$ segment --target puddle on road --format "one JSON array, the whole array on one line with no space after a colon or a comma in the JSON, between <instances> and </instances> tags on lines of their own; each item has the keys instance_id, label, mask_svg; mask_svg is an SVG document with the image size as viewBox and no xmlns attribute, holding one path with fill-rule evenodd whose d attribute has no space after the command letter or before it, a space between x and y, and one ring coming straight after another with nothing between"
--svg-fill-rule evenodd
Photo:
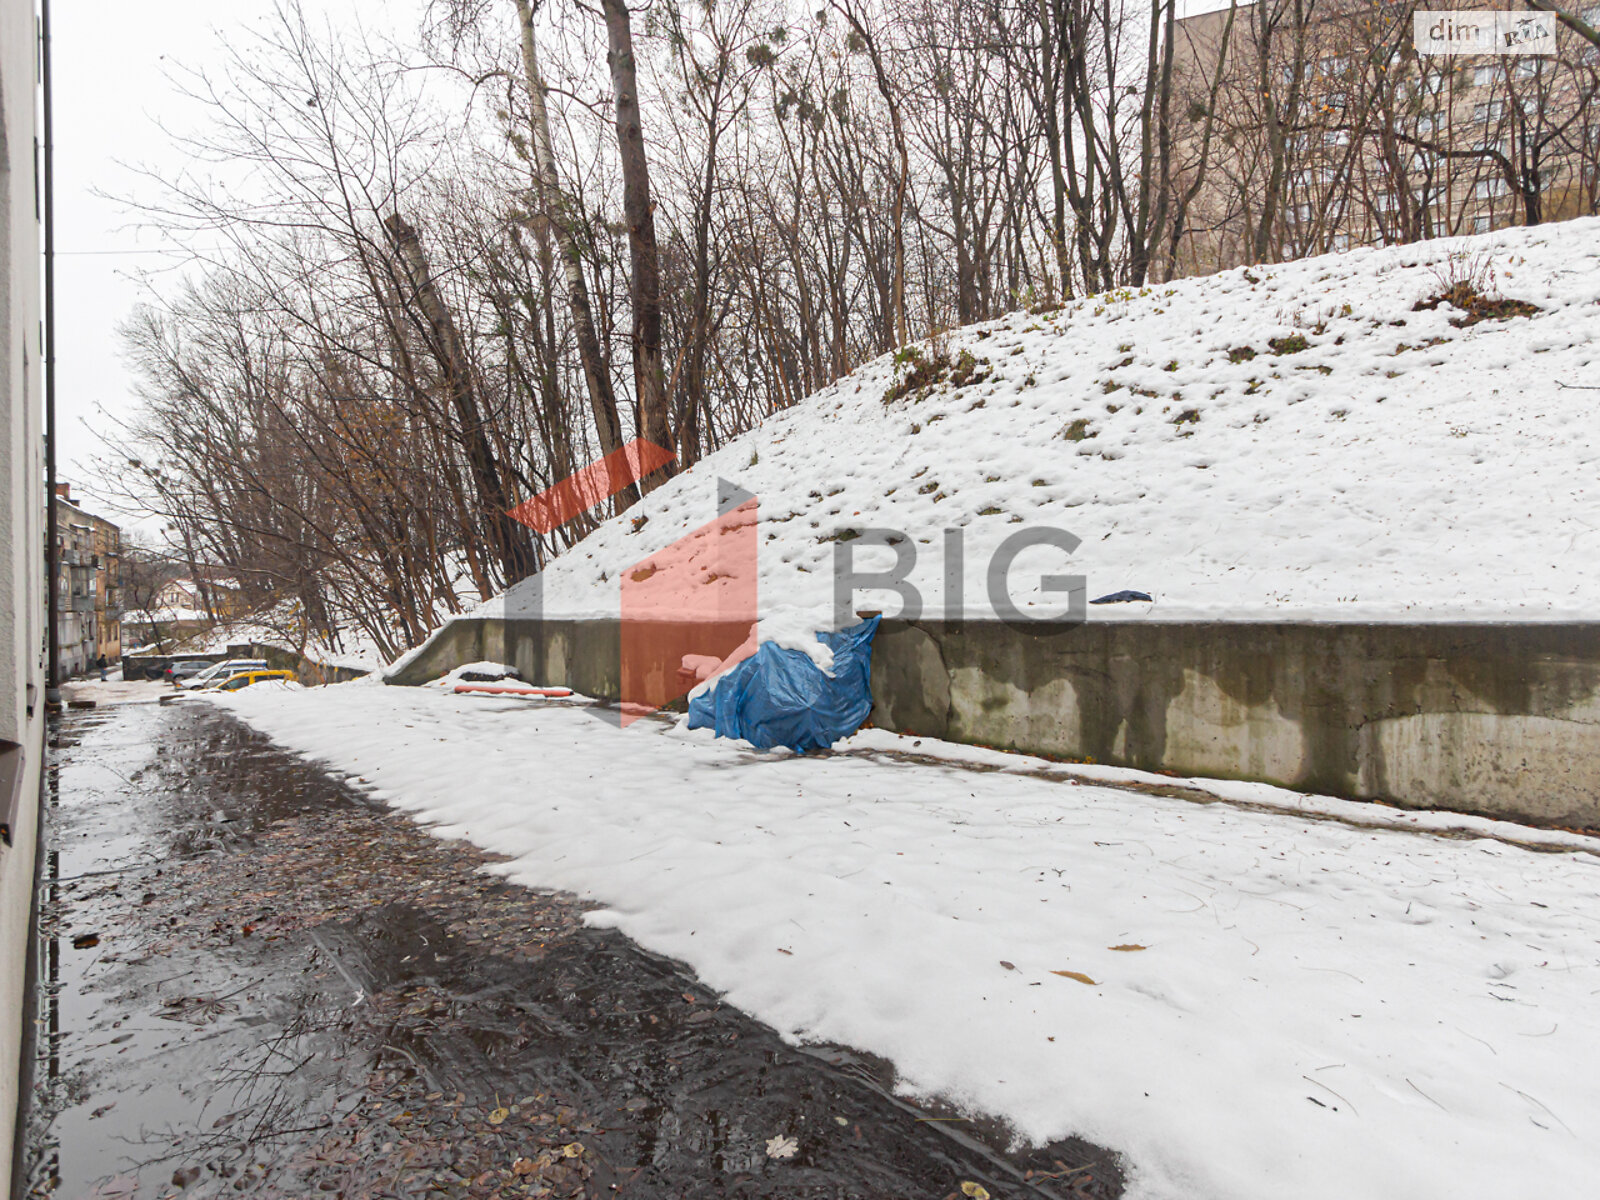
<instances>
[{"instance_id":1,"label":"puddle on road","mask_svg":"<svg viewBox=\"0 0 1600 1200\"><path fill-rule=\"evenodd\" d=\"M648 954L613 931L585 929L573 898L521 889L480 872L488 858L470 846L438 840L208 706L115 707L62 718L55 734L41 918L38 1061L27 1130L28 1196L520 1196L957 1197L962 1181L980 1182L994 1197L1114 1196L1122 1186L1114 1155L1076 1141L1007 1156L1005 1129L973 1125L893 1096L888 1065L842 1049L786 1047L771 1031L720 1003L680 965Z\"/></svg>"}]
</instances>

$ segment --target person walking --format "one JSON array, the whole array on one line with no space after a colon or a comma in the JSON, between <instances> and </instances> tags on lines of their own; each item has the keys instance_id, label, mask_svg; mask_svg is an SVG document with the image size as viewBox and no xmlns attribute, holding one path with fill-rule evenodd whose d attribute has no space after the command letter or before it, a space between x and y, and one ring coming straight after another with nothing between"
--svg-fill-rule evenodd
<instances>
[{"instance_id":1,"label":"person walking","mask_svg":"<svg viewBox=\"0 0 1600 1200\"><path fill-rule=\"evenodd\" d=\"M100 681L105 682L108 678L108 661L105 655L102 654L98 657L96 665L99 671Z\"/></svg>"}]
</instances>

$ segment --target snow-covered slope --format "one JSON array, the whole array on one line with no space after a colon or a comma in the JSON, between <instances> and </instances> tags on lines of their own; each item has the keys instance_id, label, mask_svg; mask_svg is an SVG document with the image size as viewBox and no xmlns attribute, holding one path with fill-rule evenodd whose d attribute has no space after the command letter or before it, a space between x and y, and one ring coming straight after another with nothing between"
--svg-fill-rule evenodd
<instances>
[{"instance_id":1,"label":"snow-covered slope","mask_svg":"<svg viewBox=\"0 0 1600 1200\"><path fill-rule=\"evenodd\" d=\"M951 365L931 387L884 399L918 364L884 357L741 437L598 531L544 572L476 613L615 614L624 570L715 517L719 476L759 496L761 605L819 628L829 625L835 548L869 527L904 530L920 552L913 576L930 613L942 609L944 529L963 529L965 612L989 612L983 576L994 548L1008 535L1037 524L1065 529L1083 542L1070 563L1051 548L1028 550L1013 572L1012 595L1039 614L1061 600L1038 593L1040 573L1084 574L1090 598L1127 588L1151 593L1155 603L1090 608L1090 616L1302 620L1583 619L1600 612L1600 522L1595 475L1600 458L1600 372L1592 340L1600 324L1600 220L1591 219L1475 237L1348 253L1080 300L1048 315L1021 314L957 331L918 352ZM1465 324L1459 307L1414 308L1467 275L1485 292L1537 305L1539 312ZM860 593L852 604L896 610L889 593ZM744 586L737 577L706 582L705 598ZM858 566L887 566L890 550L860 551Z\"/></svg>"}]
</instances>

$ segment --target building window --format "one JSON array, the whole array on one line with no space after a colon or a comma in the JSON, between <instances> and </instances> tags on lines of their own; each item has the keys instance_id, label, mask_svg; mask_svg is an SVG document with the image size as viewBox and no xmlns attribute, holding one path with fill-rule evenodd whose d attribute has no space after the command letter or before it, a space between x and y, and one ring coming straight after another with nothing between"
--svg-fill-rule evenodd
<instances>
[{"instance_id":1,"label":"building window","mask_svg":"<svg viewBox=\"0 0 1600 1200\"><path fill-rule=\"evenodd\" d=\"M1504 112L1504 103L1501 99L1488 102L1481 103L1474 105L1473 116L1474 122L1481 123L1500 119Z\"/></svg>"},{"instance_id":2,"label":"building window","mask_svg":"<svg viewBox=\"0 0 1600 1200\"><path fill-rule=\"evenodd\" d=\"M1476 198L1483 199L1497 197L1505 194L1507 190L1506 181L1502 178L1495 178L1479 180L1475 186L1472 195Z\"/></svg>"},{"instance_id":3,"label":"building window","mask_svg":"<svg viewBox=\"0 0 1600 1200\"><path fill-rule=\"evenodd\" d=\"M1480 215L1474 217L1472 221L1472 233L1477 234L1489 232L1492 228L1492 217L1488 215Z\"/></svg>"},{"instance_id":4,"label":"building window","mask_svg":"<svg viewBox=\"0 0 1600 1200\"><path fill-rule=\"evenodd\" d=\"M1349 249L1350 245L1350 235L1347 233L1338 233L1333 236L1330 243L1331 249L1337 252L1341 252Z\"/></svg>"},{"instance_id":5,"label":"building window","mask_svg":"<svg viewBox=\"0 0 1600 1200\"><path fill-rule=\"evenodd\" d=\"M1540 72L1540 58L1533 56L1521 56L1517 58L1512 74L1514 78L1521 79L1535 78Z\"/></svg>"},{"instance_id":6,"label":"building window","mask_svg":"<svg viewBox=\"0 0 1600 1200\"><path fill-rule=\"evenodd\" d=\"M1319 71L1324 77L1341 76L1347 71L1348 60L1341 56L1328 56L1320 60Z\"/></svg>"},{"instance_id":7,"label":"building window","mask_svg":"<svg viewBox=\"0 0 1600 1200\"><path fill-rule=\"evenodd\" d=\"M1494 63L1473 67L1472 78L1472 85L1476 87L1487 86L1493 83L1497 67Z\"/></svg>"},{"instance_id":8,"label":"building window","mask_svg":"<svg viewBox=\"0 0 1600 1200\"><path fill-rule=\"evenodd\" d=\"M1422 71L1418 81L1418 88L1423 94L1438 95L1445 90L1447 79L1447 74L1445 70L1429 68Z\"/></svg>"},{"instance_id":9,"label":"building window","mask_svg":"<svg viewBox=\"0 0 1600 1200\"><path fill-rule=\"evenodd\" d=\"M1349 142L1350 136L1347 130L1338 129L1325 131L1323 135L1323 146L1329 148L1346 146Z\"/></svg>"}]
</instances>

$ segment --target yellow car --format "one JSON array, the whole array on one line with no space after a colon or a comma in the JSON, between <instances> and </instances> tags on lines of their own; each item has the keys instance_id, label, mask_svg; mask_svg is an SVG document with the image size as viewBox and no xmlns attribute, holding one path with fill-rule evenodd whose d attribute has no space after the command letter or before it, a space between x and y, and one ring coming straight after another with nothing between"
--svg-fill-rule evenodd
<instances>
[{"instance_id":1,"label":"yellow car","mask_svg":"<svg viewBox=\"0 0 1600 1200\"><path fill-rule=\"evenodd\" d=\"M210 684L205 690L229 691L242 689L261 682L278 681L293 683L298 682L294 672L286 670L249 670L232 675L224 680Z\"/></svg>"}]
</instances>

